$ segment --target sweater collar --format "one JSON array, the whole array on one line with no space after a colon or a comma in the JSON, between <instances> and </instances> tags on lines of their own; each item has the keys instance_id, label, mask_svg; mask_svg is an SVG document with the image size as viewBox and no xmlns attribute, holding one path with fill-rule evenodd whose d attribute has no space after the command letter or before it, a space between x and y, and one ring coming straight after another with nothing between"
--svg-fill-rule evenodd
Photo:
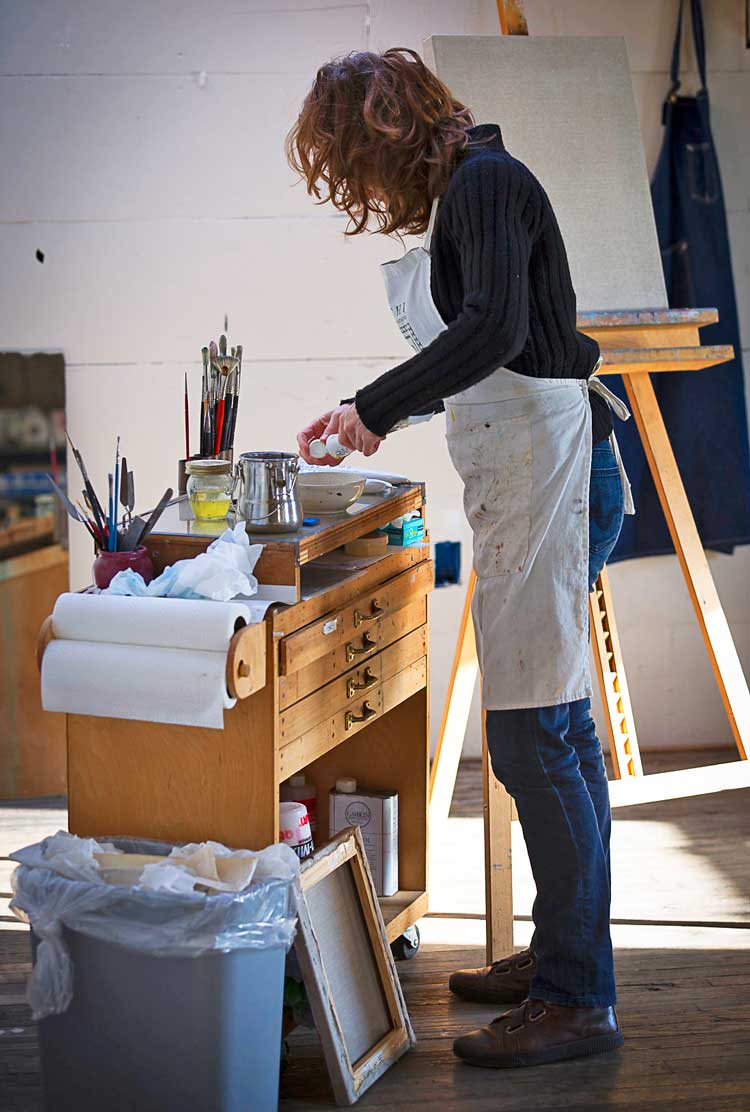
<instances>
[{"instance_id":1,"label":"sweater collar","mask_svg":"<svg viewBox=\"0 0 750 1112\"><path fill-rule=\"evenodd\" d=\"M495 124L481 124L468 129L470 143L466 155L468 157L486 148L493 150L505 150L500 127Z\"/></svg>"}]
</instances>

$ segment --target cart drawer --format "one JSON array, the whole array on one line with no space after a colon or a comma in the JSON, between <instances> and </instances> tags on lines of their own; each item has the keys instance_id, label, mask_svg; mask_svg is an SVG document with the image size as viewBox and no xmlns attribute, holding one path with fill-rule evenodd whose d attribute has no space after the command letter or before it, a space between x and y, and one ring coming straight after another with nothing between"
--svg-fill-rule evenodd
<instances>
[{"instance_id":1,"label":"cart drawer","mask_svg":"<svg viewBox=\"0 0 750 1112\"><path fill-rule=\"evenodd\" d=\"M346 606L332 612L282 640L280 646L280 675L290 675L316 660L329 654L340 645L349 644L349 664L354 664L368 652L368 647L375 649L379 641L379 628L387 617L429 591L434 583L433 561L425 561L363 594Z\"/></svg>"},{"instance_id":2,"label":"cart drawer","mask_svg":"<svg viewBox=\"0 0 750 1112\"><path fill-rule=\"evenodd\" d=\"M427 685L427 657L421 657L367 692L360 693L360 697L342 706L311 728L285 743L282 739L279 755L279 776L282 781L351 737Z\"/></svg>"},{"instance_id":3,"label":"cart drawer","mask_svg":"<svg viewBox=\"0 0 750 1112\"><path fill-rule=\"evenodd\" d=\"M372 657L366 662L356 667L294 704L280 715L280 746L284 745L331 716L332 712L358 704L372 696L382 683L426 655L426 626L422 626Z\"/></svg>"},{"instance_id":4,"label":"cart drawer","mask_svg":"<svg viewBox=\"0 0 750 1112\"><path fill-rule=\"evenodd\" d=\"M280 675L279 680L279 706L282 711L346 673L354 674L389 646L397 642L411 632L423 627L422 636L426 645L427 595L423 594L407 605L387 615L367 629L367 640L362 632L341 643L336 648L289 675Z\"/></svg>"}]
</instances>

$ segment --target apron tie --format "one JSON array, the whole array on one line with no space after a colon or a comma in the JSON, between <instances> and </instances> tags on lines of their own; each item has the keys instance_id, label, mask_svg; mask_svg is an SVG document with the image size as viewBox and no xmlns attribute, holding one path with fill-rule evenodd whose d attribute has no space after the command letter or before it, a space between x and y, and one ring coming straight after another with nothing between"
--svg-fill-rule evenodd
<instances>
[{"instance_id":1,"label":"apron tie","mask_svg":"<svg viewBox=\"0 0 750 1112\"><path fill-rule=\"evenodd\" d=\"M622 421L628 420L631 414L626 404L605 385L599 378L595 377L602 362L602 356L600 356L587 382L587 389L603 398L613 413ZM632 515L636 512L630 483L624 466L616 436L613 429L609 439L614 452L622 483L624 500L624 511L626 515Z\"/></svg>"}]
</instances>

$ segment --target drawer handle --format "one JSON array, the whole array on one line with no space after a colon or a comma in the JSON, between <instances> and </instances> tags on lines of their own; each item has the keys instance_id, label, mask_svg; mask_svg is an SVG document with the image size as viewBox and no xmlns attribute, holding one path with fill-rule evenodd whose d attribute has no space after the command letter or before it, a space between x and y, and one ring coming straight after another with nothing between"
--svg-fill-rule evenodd
<instances>
[{"instance_id":1,"label":"drawer handle","mask_svg":"<svg viewBox=\"0 0 750 1112\"><path fill-rule=\"evenodd\" d=\"M362 647L356 648L350 641L346 646L346 658L347 662L351 662L358 656L367 653L377 647L377 643L366 631L362 637Z\"/></svg>"},{"instance_id":2,"label":"drawer handle","mask_svg":"<svg viewBox=\"0 0 750 1112\"><path fill-rule=\"evenodd\" d=\"M376 716L378 711L370 705L366 700L363 704L361 715L356 715L351 711L347 711L345 717L345 729L348 731L356 723L364 722Z\"/></svg>"},{"instance_id":3,"label":"drawer handle","mask_svg":"<svg viewBox=\"0 0 750 1112\"><path fill-rule=\"evenodd\" d=\"M365 690L371 687L378 682L378 677L372 671L368 665L365 669L363 681L358 683L354 678L348 679L346 688L347 694L347 698L352 698L357 691Z\"/></svg>"},{"instance_id":4,"label":"drawer handle","mask_svg":"<svg viewBox=\"0 0 750 1112\"><path fill-rule=\"evenodd\" d=\"M378 605L377 599L373 599L371 605L371 610L369 614L362 613L359 609L355 609L354 614L354 624L355 628L359 627L363 622L373 620L380 616L385 612L385 608Z\"/></svg>"}]
</instances>

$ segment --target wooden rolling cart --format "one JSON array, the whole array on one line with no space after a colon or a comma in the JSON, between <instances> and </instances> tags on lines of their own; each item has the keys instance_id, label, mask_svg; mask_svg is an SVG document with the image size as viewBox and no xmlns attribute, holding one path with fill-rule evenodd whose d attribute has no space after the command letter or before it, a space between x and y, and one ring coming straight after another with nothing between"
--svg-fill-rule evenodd
<instances>
[{"instance_id":1,"label":"wooden rolling cart","mask_svg":"<svg viewBox=\"0 0 750 1112\"><path fill-rule=\"evenodd\" d=\"M301 769L317 787L320 803L317 842L327 839L327 797L337 778L347 775L374 789L394 788L399 793L399 892L380 902L391 942L423 916L427 908L427 797L429 744L428 594L434 581L428 545L389 547L381 557L347 556L343 544L425 504L422 484L394 487L388 495L366 498L357 512L338 515L291 535L252 537L266 545L255 571L265 590L290 599L289 605L272 605L263 622L234 637L228 660L229 687L247 695L225 714L223 731L69 714L67 733L70 831L85 836L128 834L174 841L217 840L234 847L260 848L279 839L279 784ZM180 521L178 506L149 542L157 568L206 547L223 526L198 531L194 523Z\"/></svg>"}]
</instances>

